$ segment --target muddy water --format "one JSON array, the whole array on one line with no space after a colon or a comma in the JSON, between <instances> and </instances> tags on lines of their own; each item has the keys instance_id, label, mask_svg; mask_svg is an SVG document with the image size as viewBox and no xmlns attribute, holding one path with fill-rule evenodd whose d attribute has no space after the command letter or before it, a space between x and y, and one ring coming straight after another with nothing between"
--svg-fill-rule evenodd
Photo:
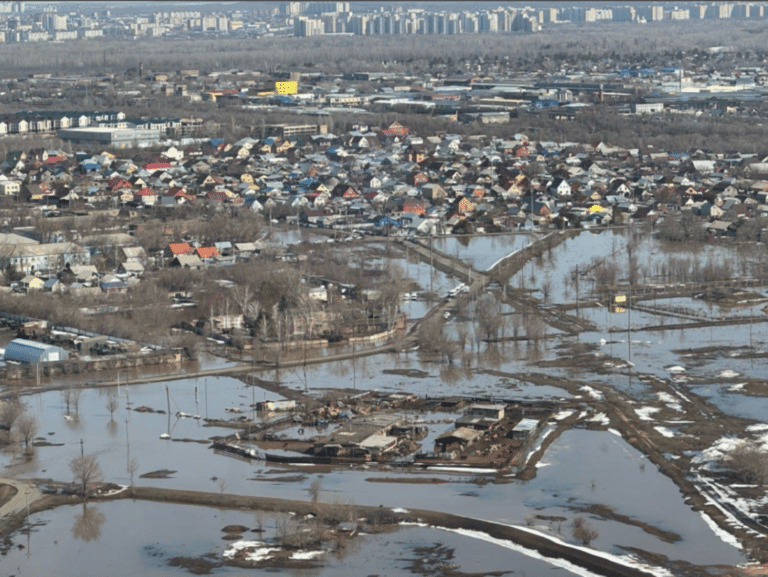
<instances>
[{"instance_id":1,"label":"muddy water","mask_svg":"<svg viewBox=\"0 0 768 577\"><path fill-rule=\"evenodd\" d=\"M420 396L469 395L537 398L570 396L564 391L555 387L530 385L502 376L495 376L482 371L492 370L510 373L527 370L530 351L526 345L518 346L508 345L499 351L499 357L481 356L470 371L457 366L450 367L443 363L421 361L418 352L358 358L349 362L307 366L306 371L306 385L309 390L323 390L330 387L389 392L410 392ZM281 370L277 376L282 383L292 388L305 388L304 368ZM264 378L275 378L275 372L264 373Z\"/></svg>"},{"instance_id":2,"label":"muddy water","mask_svg":"<svg viewBox=\"0 0 768 577\"><path fill-rule=\"evenodd\" d=\"M425 508L520 525L531 512L572 516L566 504L601 503L617 507L617 511L682 534L683 542L670 546L636 528L609 521L594 521L602 536L596 546L601 549L618 552L618 545L636 546L693 562L712 562L734 558L735 551L718 540L695 514L685 507L675 486L648 464L644 473L639 470L640 455L611 433L570 431L554 443L543 462L552 464L540 468L538 478L528 483L476 485L472 476L429 470L426 475L440 477L452 482L438 485L368 483L367 477L403 475L399 472L356 469L334 471L323 476L323 497L365 504ZM167 415L126 412L123 402L111 425L103 391L85 390L80 401L80 419L77 423L65 421L59 393L50 393L26 399L31 411L41 418L41 435L53 443L65 443L60 447L40 447L32 464L12 466L10 472L27 476L70 479L69 461L80 453L79 439L85 439L85 452L96 453L106 478L114 482L128 484L126 465L130 440L130 456L139 462L136 484L215 492L219 488L213 477L225 479L228 492L306 500L313 474L303 482L292 483L248 480L254 477L281 477L303 471L301 467L279 468L256 462L250 463L215 454L204 444L161 441L158 436L167 430ZM252 399L251 390L232 378L208 379L208 411L211 416L232 416L224 411L228 406L245 409ZM198 420L171 418L173 438L207 439L214 435L228 434L230 430L202 427ZM165 409L165 385L148 385L130 388L129 395L134 407L142 405ZM193 380L169 384L172 408L195 413ZM140 479L138 475L161 469L176 471L170 479ZM199 393L197 410L204 415L203 395ZM3 454L2 465L11 463L11 455ZM442 425L436 425L431 435L442 431ZM597 483L594 494L591 488L592 478Z\"/></svg>"},{"instance_id":3,"label":"muddy water","mask_svg":"<svg viewBox=\"0 0 768 577\"><path fill-rule=\"evenodd\" d=\"M626 278L629 234L624 228L598 231L586 231L574 238L570 238L539 259L535 260L516 275L510 282L517 287L521 281L520 277L524 275L527 283L532 271L538 285L545 278L549 278L552 283L551 298L555 302L575 301L575 288L569 280L566 284L565 277L571 275L577 265L582 272L589 269L594 259L615 259L619 266L618 279ZM672 257L689 258L703 265L709 260L732 259L737 270L750 256L736 255L731 247L724 245L703 245L694 250L687 250L677 245L666 245L641 233L632 240L633 255L637 262L641 273L641 282L653 282L650 273ZM593 287L587 277L583 277L580 288L582 297Z\"/></svg>"},{"instance_id":4,"label":"muddy water","mask_svg":"<svg viewBox=\"0 0 768 577\"><path fill-rule=\"evenodd\" d=\"M219 562L230 541L222 540L222 527L235 524L253 528L257 525L255 513L145 502L118 501L88 505L87 524L82 523L83 509L80 504L32 515L33 530L28 542L25 535L16 534L16 542L26 546L23 550L14 548L3 558L2 566L21 576L101 577L105 575L138 575L153 577L190 574L183 569L170 566L168 561L176 557L200 557L209 553L212 561ZM481 574L513 566L516 574L542 575L547 574L568 576L572 573L489 543L436 529L417 527L404 527L392 532L375 535L362 535L353 540L341 554L328 553L321 558L323 567L315 569L280 571L299 576L344 576L355 577L376 572L381 575L413 576L410 567L416 559L423 562L423 574L430 574L439 564L455 564L460 571ZM275 518L265 513L263 520L264 534L244 533L242 539L272 541L275 531ZM212 569L215 575L270 575L276 572L266 568L245 570L223 566Z\"/></svg>"},{"instance_id":5,"label":"muddy water","mask_svg":"<svg viewBox=\"0 0 768 577\"><path fill-rule=\"evenodd\" d=\"M531 235L527 233L516 233L518 234L486 235L463 237L439 237L432 240L434 248L447 255L457 257L480 272L488 270L500 259L528 245L531 240Z\"/></svg>"},{"instance_id":6,"label":"muddy water","mask_svg":"<svg viewBox=\"0 0 768 577\"><path fill-rule=\"evenodd\" d=\"M58 446L37 447L33 463L21 463L8 452L0 453L0 464L14 473L66 480L70 478L69 461L80 452L80 440L84 439L84 451L97 455L106 478L118 483L126 483L129 479L127 464L132 457L139 462L139 474L160 469L176 469L176 462L188 468L200 457L209 457L205 444L160 440L160 435L170 433L173 439L187 439L206 440L213 436L231 434L231 429L204 427L202 419L176 418L177 411L204 417L229 419L239 414L226 411L233 408L248 413L252 400L279 399L278 395L253 387L246 387L238 380L226 377L211 377L195 381L184 380L168 382L168 397L165 390L166 383L121 387L118 408L111 417L105 406L109 394L118 390L86 389L81 395L78 414L70 407L71 418L67 418L66 407L58 391L23 398L30 413L36 416L40 424L39 436ZM171 414L146 413L131 410L144 406L157 410L167 411L170 399ZM215 486L208 480L208 489ZM196 404L195 385L198 389Z\"/></svg>"}]
</instances>

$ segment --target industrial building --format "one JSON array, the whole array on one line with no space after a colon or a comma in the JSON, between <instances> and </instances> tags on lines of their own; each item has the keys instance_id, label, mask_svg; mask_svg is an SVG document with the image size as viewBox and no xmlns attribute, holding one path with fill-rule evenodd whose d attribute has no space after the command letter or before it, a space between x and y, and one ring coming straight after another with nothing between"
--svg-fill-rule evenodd
<instances>
[{"instance_id":1,"label":"industrial building","mask_svg":"<svg viewBox=\"0 0 768 577\"><path fill-rule=\"evenodd\" d=\"M63 348L21 338L12 340L6 347L4 355L5 361L13 361L32 364L37 363L55 362L68 359L69 353Z\"/></svg>"},{"instance_id":2,"label":"industrial building","mask_svg":"<svg viewBox=\"0 0 768 577\"><path fill-rule=\"evenodd\" d=\"M77 143L91 143L103 145L108 145L119 148L124 148L133 146L144 147L159 144L163 137L163 131L158 129L145 128L82 127L84 128L77 128L62 129L58 131L58 137Z\"/></svg>"}]
</instances>

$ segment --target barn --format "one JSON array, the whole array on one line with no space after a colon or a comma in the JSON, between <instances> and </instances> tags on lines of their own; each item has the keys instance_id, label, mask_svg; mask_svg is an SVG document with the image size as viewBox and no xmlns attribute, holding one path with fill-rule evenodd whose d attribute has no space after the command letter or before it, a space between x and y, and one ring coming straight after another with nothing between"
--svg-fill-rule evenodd
<instances>
[{"instance_id":1,"label":"barn","mask_svg":"<svg viewBox=\"0 0 768 577\"><path fill-rule=\"evenodd\" d=\"M59 347L25 339L14 339L6 346L4 355L5 361L13 361L27 363L40 363L60 361L68 359L69 355L67 351Z\"/></svg>"}]
</instances>

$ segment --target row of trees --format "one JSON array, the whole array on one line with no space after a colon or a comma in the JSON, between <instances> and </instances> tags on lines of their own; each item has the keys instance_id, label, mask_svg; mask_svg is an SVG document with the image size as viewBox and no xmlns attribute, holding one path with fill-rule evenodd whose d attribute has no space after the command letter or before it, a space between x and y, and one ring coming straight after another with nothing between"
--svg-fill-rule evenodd
<instances>
[{"instance_id":1,"label":"row of trees","mask_svg":"<svg viewBox=\"0 0 768 577\"><path fill-rule=\"evenodd\" d=\"M546 327L541 315L531 312L514 313L509 315L505 314L501 304L493 294L485 293L476 299L460 298L457 304L457 313L460 321L455 324L455 336L449 336L442 318L434 316L422 322L416 334L418 344L422 351L439 356L443 362L452 365L458 359L462 366L470 366L476 353L480 353L480 341L492 343L498 340L504 340L510 336L516 341L522 337L530 342L537 343L546 334Z\"/></svg>"}]
</instances>

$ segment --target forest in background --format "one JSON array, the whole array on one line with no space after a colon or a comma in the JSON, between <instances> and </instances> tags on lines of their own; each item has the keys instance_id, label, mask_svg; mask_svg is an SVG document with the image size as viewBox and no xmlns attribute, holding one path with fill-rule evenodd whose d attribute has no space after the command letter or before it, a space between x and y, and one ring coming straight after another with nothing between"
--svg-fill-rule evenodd
<instances>
[{"instance_id":1,"label":"forest in background","mask_svg":"<svg viewBox=\"0 0 768 577\"><path fill-rule=\"evenodd\" d=\"M55 49L48 43L0 44L0 55L6 75L22 76L41 71L57 74L89 74L122 73L136 68L142 63L146 72L194 67L207 71L241 68L269 71L282 70L329 73L352 70L410 72L426 72L437 64L460 63L477 59L487 62L506 58L521 65L544 64L547 58L586 67L594 59L607 58L624 61L629 64L657 56L675 57L683 52L701 51L713 46L732 46L742 53L751 51L757 63L767 56L768 36L765 24L739 21L658 22L645 25L608 23L602 24L563 25L534 34L480 34L449 36L440 35L311 37L187 39L91 40L57 45Z\"/></svg>"}]
</instances>

